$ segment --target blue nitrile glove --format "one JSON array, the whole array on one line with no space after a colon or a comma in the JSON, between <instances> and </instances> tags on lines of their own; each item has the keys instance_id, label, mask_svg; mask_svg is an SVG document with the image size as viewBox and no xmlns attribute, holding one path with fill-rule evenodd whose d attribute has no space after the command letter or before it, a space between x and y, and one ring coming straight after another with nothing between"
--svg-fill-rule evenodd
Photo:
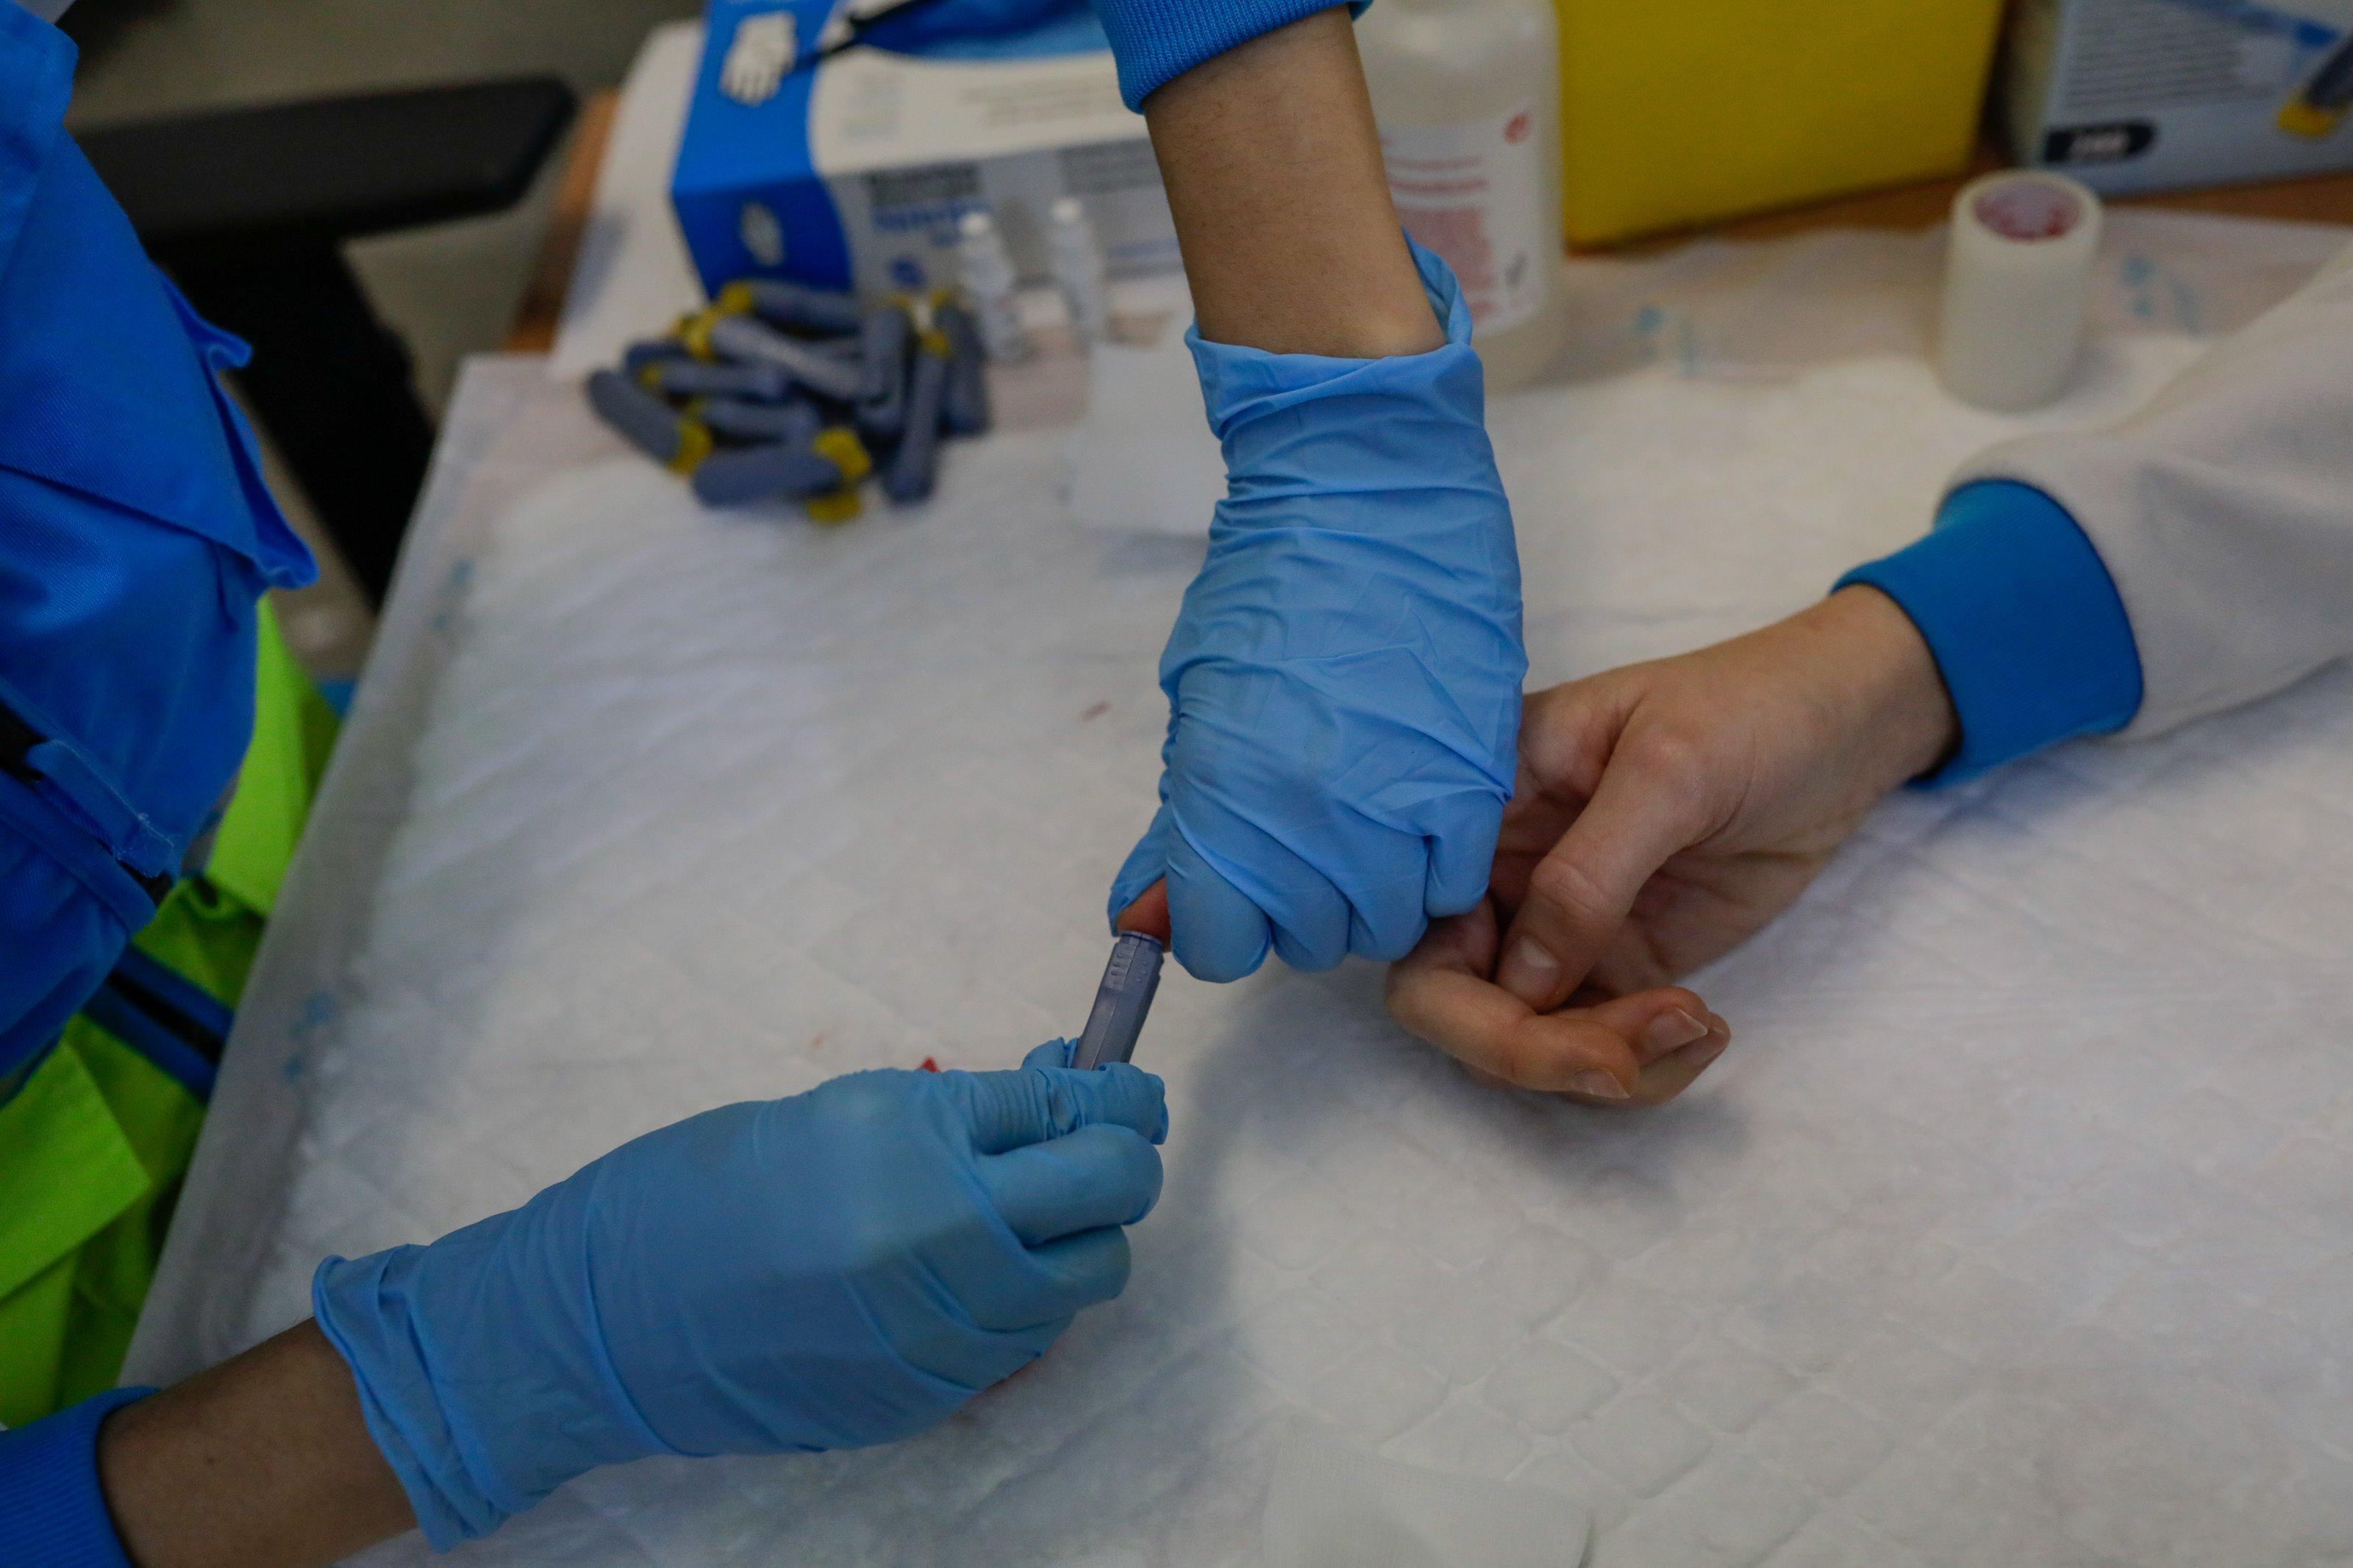
<instances>
[{"instance_id":1,"label":"blue nitrile glove","mask_svg":"<svg viewBox=\"0 0 2353 1568\"><path fill-rule=\"evenodd\" d=\"M1293 967L1322 971L1351 952L1386 961L1404 955L1431 918L1471 909L1485 890L1503 807L1513 788L1524 657L1517 559L1510 513L1482 423L1483 392L1468 310L1444 262L1417 246L1413 255L1450 342L1431 353L1367 361L1275 354L1188 338L1229 468L1229 498L1217 507L1207 561L1188 590L1159 668L1172 707L1156 817L1116 878L1110 901L1113 917L1165 875L1176 955L1197 977L1229 981L1256 970L1270 945Z\"/></svg>"},{"instance_id":2,"label":"blue nitrile glove","mask_svg":"<svg viewBox=\"0 0 2353 1568\"><path fill-rule=\"evenodd\" d=\"M1081 1309L1117 1296L1129 1272L1125 1226L1149 1212L1159 1192L1166 1114L1160 1080L1131 1067L1068 1070L1066 1042L1050 1042L1016 1071L855 1073L789 1099L716 1109L628 1142L516 1209L455 1232L434 1244L322 1263L311 1290L318 1323L353 1370L367 1425L436 1547L481 1534L589 1468L650 1455L812 1451L879 1445L923 1431L1042 1353Z\"/></svg>"}]
</instances>

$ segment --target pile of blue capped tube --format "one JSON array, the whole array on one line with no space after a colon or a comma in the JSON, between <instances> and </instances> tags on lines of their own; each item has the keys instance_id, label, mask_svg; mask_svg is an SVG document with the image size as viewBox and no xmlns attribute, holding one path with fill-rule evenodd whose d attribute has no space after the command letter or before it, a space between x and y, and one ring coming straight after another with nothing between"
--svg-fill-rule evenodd
<instances>
[{"instance_id":1,"label":"pile of blue capped tube","mask_svg":"<svg viewBox=\"0 0 2353 1568\"><path fill-rule=\"evenodd\" d=\"M586 383L589 401L605 422L648 455L684 476L706 505L734 506L773 500L799 500L813 521L839 523L860 514L861 483L873 474L889 500L902 506L927 499L934 487L942 437L978 435L991 423L984 359L976 321L968 307L948 290L920 299L899 295L865 307L854 297L765 278L727 284L707 308L682 318L669 335L631 345L618 368L595 371Z\"/></svg>"}]
</instances>

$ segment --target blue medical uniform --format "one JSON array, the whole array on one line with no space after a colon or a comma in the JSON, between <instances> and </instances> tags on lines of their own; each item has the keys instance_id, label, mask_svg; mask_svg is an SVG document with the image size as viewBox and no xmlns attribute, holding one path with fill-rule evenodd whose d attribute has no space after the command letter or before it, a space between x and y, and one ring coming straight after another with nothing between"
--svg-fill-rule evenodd
<instances>
[{"instance_id":1,"label":"blue medical uniform","mask_svg":"<svg viewBox=\"0 0 2353 1568\"><path fill-rule=\"evenodd\" d=\"M244 362L244 346L204 324L144 256L128 221L62 129L76 50L56 28L14 4L0 3L0 1105L23 1086L195 854L228 795L253 729L260 595L313 580L315 565L267 495L250 433L219 385L218 372ZM122 1563L91 1462L97 1424L125 1392L0 1436L0 1560L14 1565ZM11 1180L73 1181L76 1173L9 1171Z\"/></svg>"}]
</instances>

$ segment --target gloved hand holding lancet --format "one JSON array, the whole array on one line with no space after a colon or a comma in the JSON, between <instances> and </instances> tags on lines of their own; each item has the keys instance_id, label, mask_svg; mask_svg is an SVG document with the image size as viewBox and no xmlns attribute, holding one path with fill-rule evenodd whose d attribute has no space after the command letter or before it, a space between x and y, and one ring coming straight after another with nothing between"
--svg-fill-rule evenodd
<instances>
[{"instance_id":1,"label":"gloved hand holding lancet","mask_svg":"<svg viewBox=\"0 0 2353 1568\"><path fill-rule=\"evenodd\" d=\"M528 1202L432 1243L322 1264L312 1284L316 1321L353 1371L368 1427L436 1546L482 1534L590 1468L652 1455L810 1452L885 1444L926 1429L1043 1352L1082 1309L1117 1296L1128 1277L1127 1226L1156 1203L1166 1117L1160 1081L1127 1065L1074 1073L1058 1039L1013 1071L854 1073L789 1099L723 1107L633 1140Z\"/></svg>"}]
</instances>

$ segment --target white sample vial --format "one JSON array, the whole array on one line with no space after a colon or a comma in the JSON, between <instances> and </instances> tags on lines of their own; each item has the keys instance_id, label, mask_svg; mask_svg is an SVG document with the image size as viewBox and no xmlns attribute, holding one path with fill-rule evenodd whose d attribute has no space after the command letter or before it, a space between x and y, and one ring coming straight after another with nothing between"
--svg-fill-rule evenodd
<instances>
[{"instance_id":1,"label":"white sample vial","mask_svg":"<svg viewBox=\"0 0 2353 1568\"><path fill-rule=\"evenodd\" d=\"M1067 302L1071 323L1082 344L1090 345L1111 337L1108 290L1103 257L1082 203L1075 196L1057 198L1049 210L1048 251L1050 270Z\"/></svg>"},{"instance_id":2,"label":"white sample vial","mask_svg":"<svg viewBox=\"0 0 2353 1568\"><path fill-rule=\"evenodd\" d=\"M1557 26L1551 0L1380 0L1357 22L1356 36L1378 125L1392 195L1401 221L1418 242L1445 258L1461 285L1490 392L1509 391L1533 381L1557 355L1565 334Z\"/></svg>"},{"instance_id":3,"label":"white sample vial","mask_svg":"<svg viewBox=\"0 0 2353 1568\"><path fill-rule=\"evenodd\" d=\"M1032 349L1020 321L1015 270L1001 233L988 212L975 209L965 214L958 223L955 255L959 282L971 305L985 353L992 362L1013 363L1028 358Z\"/></svg>"}]
</instances>

